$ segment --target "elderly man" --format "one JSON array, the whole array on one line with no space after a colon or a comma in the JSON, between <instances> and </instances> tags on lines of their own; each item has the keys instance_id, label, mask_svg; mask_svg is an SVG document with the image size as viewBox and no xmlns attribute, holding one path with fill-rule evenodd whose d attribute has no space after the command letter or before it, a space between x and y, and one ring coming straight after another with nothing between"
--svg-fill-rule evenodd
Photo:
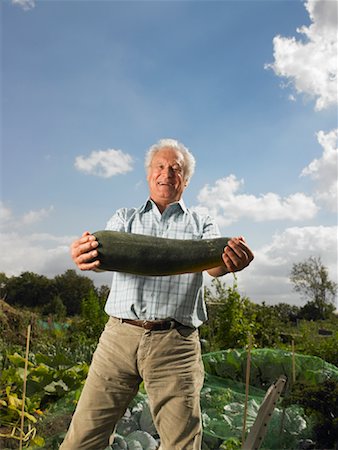
<instances>
[{"instance_id":1,"label":"elderly man","mask_svg":"<svg viewBox=\"0 0 338 450\"><path fill-rule=\"evenodd\" d=\"M140 382L144 381L154 422L161 441L161 450L197 450L201 448L202 431L200 405L200 393L203 383L203 368L197 328L206 320L206 310L203 298L203 273L192 273L160 277L142 276L113 272L112 285L105 309L110 317L96 349L86 382L64 442L61 446L61 450L99 450L105 448L116 424L137 392ZM207 239L221 236L218 227L208 215L200 215L185 206L182 195L194 171L195 159L185 146L173 139L163 139L149 149L145 162L150 195L142 207L120 209L109 219L106 229L122 232L143 234L176 239ZM244 269L254 258L243 237L233 237L223 252L223 265L207 270L210 275L216 277ZM100 262L97 258L97 241L88 231L71 246L72 259L81 270L99 270Z\"/></svg>"}]
</instances>

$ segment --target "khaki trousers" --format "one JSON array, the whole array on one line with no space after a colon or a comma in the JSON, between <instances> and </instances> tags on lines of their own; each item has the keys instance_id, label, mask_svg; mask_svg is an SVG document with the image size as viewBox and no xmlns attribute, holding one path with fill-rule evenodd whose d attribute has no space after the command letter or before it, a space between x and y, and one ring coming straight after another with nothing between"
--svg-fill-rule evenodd
<instances>
[{"instance_id":1,"label":"khaki trousers","mask_svg":"<svg viewBox=\"0 0 338 450\"><path fill-rule=\"evenodd\" d=\"M79 401L66 437L60 449L65 450L102 450L106 448L117 421L122 417L130 402L138 391L139 384L143 379L155 425L161 440L161 450L199 450L201 446L202 432L200 402L200 393L203 383L204 374L198 335L198 331L184 326L166 331L149 331L142 328L124 323L117 319L110 318L100 339Z\"/></svg>"}]
</instances>

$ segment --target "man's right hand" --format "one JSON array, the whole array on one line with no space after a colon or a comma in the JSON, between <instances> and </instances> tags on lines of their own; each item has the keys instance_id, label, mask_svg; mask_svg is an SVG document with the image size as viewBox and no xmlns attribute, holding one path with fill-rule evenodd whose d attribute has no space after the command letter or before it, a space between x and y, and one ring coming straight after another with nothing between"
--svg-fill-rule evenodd
<instances>
[{"instance_id":1,"label":"man's right hand","mask_svg":"<svg viewBox=\"0 0 338 450\"><path fill-rule=\"evenodd\" d=\"M89 270L93 270L98 269L100 264L99 260L92 261L98 256L97 246L98 248L98 243L95 237L87 231L83 233L82 237L74 241L71 245L71 256L74 262L78 267L81 271Z\"/></svg>"}]
</instances>

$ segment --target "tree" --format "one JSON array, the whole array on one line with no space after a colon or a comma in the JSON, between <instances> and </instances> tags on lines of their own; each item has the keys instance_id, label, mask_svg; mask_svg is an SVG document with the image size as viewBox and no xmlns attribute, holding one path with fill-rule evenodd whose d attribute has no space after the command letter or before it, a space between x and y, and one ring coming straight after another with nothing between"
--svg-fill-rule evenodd
<instances>
[{"instance_id":1,"label":"tree","mask_svg":"<svg viewBox=\"0 0 338 450\"><path fill-rule=\"evenodd\" d=\"M7 295L7 284L9 279L8 278L4 272L1 272L0 275L0 299L1 299L5 300Z\"/></svg>"},{"instance_id":2,"label":"tree","mask_svg":"<svg viewBox=\"0 0 338 450\"><path fill-rule=\"evenodd\" d=\"M253 334L254 324L255 320L249 299L241 296L237 289L236 279L234 276L234 283L232 287L226 287L219 278L213 279L213 290L206 288L206 302L208 309L209 320L207 325L208 331L206 338L211 341L211 350L243 347L248 341L248 333Z\"/></svg>"},{"instance_id":3,"label":"tree","mask_svg":"<svg viewBox=\"0 0 338 450\"><path fill-rule=\"evenodd\" d=\"M44 276L29 272L24 272L18 277L12 277L8 279L6 288L7 292L7 301L9 304L32 307L43 306L50 302L53 298L55 294L55 289L53 281Z\"/></svg>"},{"instance_id":4,"label":"tree","mask_svg":"<svg viewBox=\"0 0 338 450\"><path fill-rule=\"evenodd\" d=\"M301 310L301 314L304 313L304 318L315 320L327 318L334 310L333 302L337 292L337 284L329 279L328 271L326 267L323 265L320 257L311 256L306 260L302 262L293 264L290 276L290 280L294 285L294 290L300 293L304 298L308 299L308 303Z\"/></svg>"},{"instance_id":5,"label":"tree","mask_svg":"<svg viewBox=\"0 0 338 450\"><path fill-rule=\"evenodd\" d=\"M61 320L65 318L67 313L67 310L65 306L62 301L61 297L57 294L42 310L43 314L50 315L51 315L57 320Z\"/></svg>"},{"instance_id":6,"label":"tree","mask_svg":"<svg viewBox=\"0 0 338 450\"><path fill-rule=\"evenodd\" d=\"M92 289L95 293L95 288L94 284L92 280L85 276L78 275L75 270L69 269L65 273L61 275L57 275L54 279L55 284L57 293L61 298L63 303L67 310L67 314L72 315L81 314L81 308L82 300L87 297Z\"/></svg>"},{"instance_id":7,"label":"tree","mask_svg":"<svg viewBox=\"0 0 338 450\"><path fill-rule=\"evenodd\" d=\"M102 332L107 321L108 317L104 310L104 305L105 301L100 299L93 289L88 292L88 295L82 300L81 307L81 323L80 328L83 328L87 336L93 338L98 339Z\"/></svg>"}]
</instances>

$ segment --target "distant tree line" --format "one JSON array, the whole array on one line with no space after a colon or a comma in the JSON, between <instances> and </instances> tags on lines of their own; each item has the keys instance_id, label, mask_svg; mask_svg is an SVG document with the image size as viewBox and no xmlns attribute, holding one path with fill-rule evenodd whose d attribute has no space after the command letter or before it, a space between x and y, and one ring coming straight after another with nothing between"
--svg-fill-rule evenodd
<instances>
[{"instance_id":1,"label":"distant tree line","mask_svg":"<svg viewBox=\"0 0 338 450\"><path fill-rule=\"evenodd\" d=\"M67 270L64 274L58 275L51 279L45 276L36 274L32 272L24 272L19 276L7 277L4 273L0 273L0 295L9 305L26 307L36 309L45 314L53 314L57 316L73 316L81 313L83 300L94 294L99 299L101 303L105 301L109 292L109 287L105 285L97 288L91 279L85 276L77 274L75 270Z\"/></svg>"},{"instance_id":2,"label":"distant tree line","mask_svg":"<svg viewBox=\"0 0 338 450\"><path fill-rule=\"evenodd\" d=\"M322 263L320 258L311 257L304 261L293 265L289 276L295 290L307 301L304 306L298 307L282 303L274 307L268 306L264 303L256 306L247 298L241 298L236 289L228 291L220 281L216 280L214 293L206 288L206 299L210 309L217 309L217 305L226 304L227 309L223 309L224 315L223 320L232 324L232 328L236 327L236 323L244 325L248 321L251 313L257 317L256 323L260 321L263 335L273 308L277 320L284 322L295 321L299 319L314 320L320 320L327 319L335 309L334 302L337 291L337 284L329 279L328 270ZM63 274L50 278L30 272L24 272L19 276L7 277L4 273L0 273L0 297L11 305L34 308L45 314L53 314L57 316L72 316L81 314L83 307L83 301L93 296L97 297L99 305L103 305L109 293L109 286L103 285L97 289L91 279L84 275L80 275L74 270L68 270ZM231 310L231 305L236 303L236 312ZM240 330L237 329L236 335L240 337Z\"/></svg>"}]
</instances>

